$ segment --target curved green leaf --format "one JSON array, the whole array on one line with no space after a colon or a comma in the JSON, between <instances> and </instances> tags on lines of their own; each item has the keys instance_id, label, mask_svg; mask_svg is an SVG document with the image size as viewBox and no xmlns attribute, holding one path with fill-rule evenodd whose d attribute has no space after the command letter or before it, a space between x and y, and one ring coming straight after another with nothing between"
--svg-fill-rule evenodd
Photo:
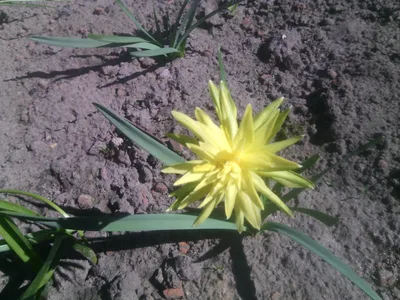
<instances>
[{"instance_id":1,"label":"curved green leaf","mask_svg":"<svg viewBox=\"0 0 400 300\"><path fill-rule=\"evenodd\" d=\"M38 273L35 278L30 284L23 294L18 300L29 300L34 299L40 289L47 284L47 283L51 278L57 266L60 259L60 253L62 248L60 247L62 243L62 238L58 237L55 241L51 250L42 267Z\"/></svg>"},{"instance_id":2,"label":"curved green leaf","mask_svg":"<svg viewBox=\"0 0 400 300\"><path fill-rule=\"evenodd\" d=\"M82 243L78 241L74 244L73 245L73 249L78 252L87 259L94 264L97 264L98 260L96 254L91 248L86 245L82 244Z\"/></svg>"},{"instance_id":3,"label":"curved green leaf","mask_svg":"<svg viewBox=\"0 0 400 300\"><path fill-rule=\"evenodd\" d=\"M172 165L186 161L183 158L160 143L141 130L136 127L131 123L127 120L119 116L111 110L97 103L93 103L100 112L120 131L129 139L137 145L145 150L158 159L163 163L167 165Z\"/></svg>"},{"instance_id":4,"label":"curved green leaf","mask_svg":"<svg viewBox=\"0 0 400 300\"><path fill-rule=\"evenodd\" d=\"M180 51L174 48L161 48L159 49L152 50L138 51L134 52L130 52L131 55L137 57L151 57L169 54L172 53L179 53Z\"/></svg>"},{"instance_id":5,"label":"curved green leaf","mask_svg":"<svg viewBox=\"0 0 400 300\"><path fill-rule=\"evenodd\" d=\"M345 276L369 296L372 300L382 300L375 292L370 286L367 282L360 277L347 265L334 255L327 249L303 233L296 230L285 225L277 223L272 222L268 222L262 226L261 230L266 230L274 232L279 233L288 237L294 241L300 244L312 252L320 257L340 272Z\"/></svg>"},{"instance_id":6,"label":"curved green leaf","mask_svg":"<svg viewBox=\"0 0 400 300\"><path fill-rule=\"evenodd\" d=\"M124 45L124 47L128 48L132 48L143 49L150 50L163 49L158 46L151 43L146 42L142 42L140 43L131 44L127 45Z\"/></svg>"},{"instance_id":7,"label":"curved green leaf","mask_svg":"<svg viewBox=\"0 0 400 300\"><path fill-rule=\"evenodd\" d=\"M295 211L300 213L305 214L314 218L321 222L327 226L331 226L335 225L339 222L339 218L334 217L324 213L316 210L298 207L288 207L293 211Z\"/></svg>"},{"instance_id":8,"label":"curved green leaf","mask_svg":"<svg viewBox=\"0 0 400 300\"><path fill-rule=\"evenodd\" d=\"M131 44L143 42L148 42L148 41L144 39L139 37L125 36L102 35L97 34L89 34L87 38L103 42L117 44Z\"/></svg>"},{"instance_id":9,"label":"curved green leaf","mask_svg":"<svg viewBox=\"0 0 400 300\"><path fill-rule=\"evenodd\" d=\"M9 202L10 201L0 200L0 210L4 210L16 212L29 215L38 216L40 215L37 213L23 206Z\"/></svg>"},{"instance_id":10,"label":"curved green leaf","mask_svg":"<svg viewBox=\"0 0 400 300\"><path fill-rule=\"evenodd\" d=\"M34 36L30 36L30 39L37 42L50 45L59 47L78 48L89 48L106 47L112 44L112 43L100 41L92 39L86 39L71 37L38 36L32 35Z\"/></svg>"},{"instance_id":11,"label":"curved green leaf","mask_svg":"<svg viewBox=\"0 0 400 300\"><path fill-rule=\"evenodd\" d=\"M59 228L76 230L109 232L122 231L155 231L178 230L203 230L207 229L212 230L237 230L236 225L230 221L210 218L194 228L193 223L199 215L181 214L171 214L167 213L159 214L145 214L139 215L117 216L80 217L60 218L35 217L16 213L7 213L7 215L24 220L28 220L36 222L52 228ZM0 216L5 214L0 211Z\"/></svg>"}]
</instances>

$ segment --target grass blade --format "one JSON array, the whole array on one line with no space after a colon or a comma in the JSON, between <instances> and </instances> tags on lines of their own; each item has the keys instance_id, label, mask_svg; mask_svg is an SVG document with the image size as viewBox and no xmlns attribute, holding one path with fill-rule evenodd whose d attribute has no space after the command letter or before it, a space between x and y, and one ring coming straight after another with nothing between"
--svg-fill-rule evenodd
<instances>
[{"instance_id":1,"label":"grass blade","mask_svg":"<svg viewBox=\"0 0 400 300\"><path fill-rule=\"evenodd\" d=\"M95 264L97 264L98 260L96 254L91 248L86 245L82 244L82 243L77 241L73 246L72 246L74 250L78 252L92 263Z\"/></svg>"},{"instance_id":2,"label":"grass blade","mask_svg":"<svg viewBox=\"0 0 400 300\"><path fill-rule=\"evenodd\" d=\"M40 231L29 233L23 236L29 241L30 245L35 245L41 242L54 240L56 236L69 236L68 234L61 230L57 229L56 230L52 229L45 229ZM4 240L0 240L0 253L2 252L6 252L11 250L9 246Z\"/></svg>"},{"instance_id":3,"label":"grass blade","mask_svg":"<svg viewBox=\"0 0 400 300\"><path fill-rule=\"evenodd\" d=\"M0 200L0 210L4 210L16 212L29 215L38 216L40 215L37 213L20 205L9 202L4 200Z\"/></svg>"},{"instance_id":4,"label":"grass blade","mask_svg":"<svg viewBox=\"0 0 400 300\"><path fill-rule=\"evenodd\" d=\"M176 49L172 48L161 48L159 49L152 50L138 51L134 52L130 52L131 55L137 57L151 57L169 54L172 53L177 53L181 52Z\"/></svg>"},{"instance_id":5,"label":"grass blade","mask_svg":"<svg viewBox=\"0 0 400 300\"><path fill-rule=\"evenodd\" d=\"M162 39L162 33L159 20L158 19L156 11L154 4L153 5L153 16L155 21L156 31L156 35L160 38L158 39Z\"/></svg>"},{"instance_id":6,"label":"grass blade","mask_svg":"<svg viewBox=\"0 0 400 300\"><path fill-rule=\"evenodd\" d=\"M179 43L178 41L180 36L184 33L186 29L191 27L195 14L197 8L201 0L195 0L190 7L188 11L184 17L181 24L180 25L177 30L173 46L176 47Z\"/></svg>"},{"instance_id":7,"label":"grass blade","mask_svg":"<svg viewBox=\"0 0 400 300\"><path fill-rule=\"evenodd\" d=\"M207 20L228 7L241 2L243 0L238 0L234 1L231 1L224 4L212 12L202 18L192 25L190 28L186 29L184 33L176 44L176 48L180 48L182 43L184 43L191 32L198 27Z\"/></svg>"},{"instance_id":8,"label":"grass blade","mask_svg":"<svg viewBox=\"0 0 400 300\"><path fill-rule=\"evenodd\" d=\"M89 34L87 38L91 39L107 43L120 44L130 44L142 42L146 42L148 41L144 39L139 37L125 36L102 35L94 34Z\"/></svg>"},{"instance_id":9,"label":"grass blade","mask_svg":"<svg viewBox=\"0 0 400 300\"><path fill-rule=\"evenodd\" d=\"M8 245L16 254L22 261L26 263L30 263L33 267L37 268L40 263L40 259L29 242L23 235L13 221L9 217L5 216L0 216L0 234L4 239Z\"/></svg>"},{"instance_id":10,"label":"grass blade","mask_svg":"<svg viewBox=\"0 0 400 300\"><path fill-rule=\"evenodd\" d=\"M91 39L86 39L71 37L54 37L42 36L38 36L32 35L34 36L30 36L30 39L37 42L50 45L59 47L78 48L89 48L106 47L110 45L112 43L107 42L99 41Z\"/></svg>"},{"instance_id":11,"label":"grass blade","mask_svg":"<svg viewBox=\"0 0 400 300\"><path fill-rule=\"evenodd\" d=\"M335 225L339 222L339 218L334 217L324 213L316 210L298 207L290 207L291 210L294 211L305 214L316 219L321 222L327 226L331 226Z\"/></svg>"},{"instance_id":12,"label":"grass blade","mask_svg":"<svg viewBox=\"0 0 400 300\"><path fill-rule=\"evenodd\" d=\"M269 222L264 224L261 229L279 233L288 237L306 248L312 252L317 255L340 272L345 276L369 296L372 300L382 300L373 290L367 282L360 277L347 265L334 255L327 249L303 233L296 230L285 225L273 222Z\"/></svg>"},{"instance_id":13,"label":"grass blade","mask_svg":"<svg viewBox=\"0 0 400 300\"><path fill-rule=\"evenodd\" d=\"M167 165L171 165L186 161L183 158L160 143L141 130L136 127L126 119L120 117L111 110L97 103L93 103L100 112L120 131L129 139L137 145L145 150L158 159L163 163Z\"/></svg>"},{"instance_id":14,"label":"grass blade","mask_svg":"<svg viewBox=\"0 0 400 300\"><path fill-rule=\"evenodd\" d=\"M132 48L143 49L150 50L163 49L165 48L160 48L160 47L151 43L145 42L139 42L141 43L137 43L128 45L124 45L124 47L128 48Z\"/></svg>"},{"instance_id":15,"label":"grass blade","mask_svg":"<svg viewBox=\"0 0 400 300\"><path fill-rule=\"evenodd\" d=\"M44 197L37 194L32 193L18 190L4 189L0 190L0 194L4 194L17 195L27 196L44 203L56 211L62 216L66 218L70 217L69 216L68 214L52 201Z\"/></svg>"},{"instance_id":16,"label":"grass blade","mask_svg":"<svg viewBox=\"0 0 400 300\"><path fill-rule=\"evenodd\" d=\"M162 47L163 45L158 41L147 31L146 31L129 10L125 4L122 0L116 0L116 2L128 17L129 18L131 19L137 28L141 31L147 36L151 39L151 41L158 45L158 46Z\"/></svg>"},{"instance_id":17,"label":"grass blade","mask_svg":"<svg viewBox=\"0 0 400 300\"><path fill-rule=\"evenodd\" d=\"M170 47L174 47L176 43L177 39L177 34L178 26L180 25L182 16L187 5L189 1L190 0L185 0L181 7L179 11L176 19L174 25L173 23L173 28L171 34L169 38L170 40Z\"/></svg>"},{"instance_id":18,"label":"grass blade","mask_svg":"<svg viewBox=\"0 0 400 300\"><path fill-rule=\"evenodd\" d=\"M218 50L218 63L220 70L220 74L221 80L227 83L227 80L224 66L223 61L222 53L220 47Z\"/></svg>"},{"instance_id":19,"label":"grass blade","mask_svg":"<svg viewBox=\"0 0 400 300\"><path fill-rule=\"evenodd\" d=\"M55 218L37 217L14 213L9 213L6 215L11 215L16 218L23 220L27 220L36 222L52 228L92 231L114 232L117 231L155 231L178 230L203 230L207 229L214 230L218 229L229 230L237 230L236 226L233 222L221 219L209 218L198 226L194 227L192 225L198 216L195 214L171 214L167 213L159 214L149 214L121 216L78 217L62 218ZM0 216L5 214L0 212Z\"/></svg>"},{"instance_id":20,"label":"grass blade","mask_svg":"<svg viewBox=\"0 0 400 300\"><path fill-rule=\"evenodd\" d=\"M57 266L60 259L61 246L63 238L58 237L55 241L42 267L35 278L28 287L23 294L18 300L31 300L35 297L42 287L44 287L51 278Z\"/></svg>"}]
</instances>

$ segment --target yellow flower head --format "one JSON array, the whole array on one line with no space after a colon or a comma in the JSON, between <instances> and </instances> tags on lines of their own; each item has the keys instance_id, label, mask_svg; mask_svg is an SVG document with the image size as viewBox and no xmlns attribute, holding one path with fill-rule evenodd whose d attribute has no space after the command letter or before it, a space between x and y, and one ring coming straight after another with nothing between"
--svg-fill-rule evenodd
<instances>
[{"instance_id":1,"label":"yellow flower head","mask_svg":"<svg viewBox=\"0 0 400 300\"><path fill-rule=\"evenodd\" d=\"M204 221L218 204L224 203L226 217L230 218L234 210L238 231L242 233L245 219L255 228L260 229L261 223L261 212L264 208L264 203L260 198L259 194L265 195L267 199L274 203L285 213L292 217L292 212L278 196L272 192L263 179L272 179L288 187L297 188L313 187L311 182L291 170L298 169L300 165L280 157L276 153L300 140L302 136L292 138L274 143L270 143L281 127L290 110L280 112L279 107L283 101L283 97L278 99L270 104L253 118L251 104L247 105L244 115L239 126L237 120L237 108L231 97L226 83L222 81L219 88L210 80L209 89L220 125L216 125L208 115L201 108L196 108L195 113L196 121L183 113L175 111L171 112L175 119L193 133L194 137L177 134L168 135L174 140L190 149L200 159L178 164L165 168L163 172L184 175L173 184L181 187L171 194L177 199L168 210L182 209L195 202L203 199L198 208L204 208L193 225L197 225Z\"/></svg>"}]
</instances>

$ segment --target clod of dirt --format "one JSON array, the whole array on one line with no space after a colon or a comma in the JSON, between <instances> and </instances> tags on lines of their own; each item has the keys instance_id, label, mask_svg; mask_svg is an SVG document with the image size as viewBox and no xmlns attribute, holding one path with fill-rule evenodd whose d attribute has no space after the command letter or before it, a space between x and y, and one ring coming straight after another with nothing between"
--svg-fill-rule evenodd
<instances>
[{"instance_id":1,"label":"clod of dirt","mask_svg":"<svg viewBox=\"0 0 400 300\"><path fill-rule=\"evenodd\" d=\"M89 209L93 208L94 203L94 199L92 196L84 194L81 194L77 199L77 205L82 209Z\"/></svg>"},{"instance_id":2,"label":"clod of dirt","mask_svg":"<svg viewBox=\"0 0 400 300\"><path fill-rule=\"evenodd\" d=\"M186 281L192 280L196 280L201 277L202 268L202 264L200 263L195 263L191 257L185 255L181 255L174 258L174 264L175 270L181 280Z\"/></svg>"}]
</instances>

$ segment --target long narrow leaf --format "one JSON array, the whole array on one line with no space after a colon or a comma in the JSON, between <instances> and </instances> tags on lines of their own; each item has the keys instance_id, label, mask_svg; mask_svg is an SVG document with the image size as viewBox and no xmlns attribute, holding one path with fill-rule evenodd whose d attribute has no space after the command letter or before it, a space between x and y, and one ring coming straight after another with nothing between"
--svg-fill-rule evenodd
<instances>
[{"instance_id":1,"label":"long narrow leaf","mask_svg":"<svg viewBox=\"0 0 400 300\"><path fill-rule=\"evenodd\" d=\"M161 47L162 47L162 44L158 41L147 31L144 28L137 20L129 10L125 4L122 0L116 0L117 3L127 16L132 20L136 27L140 30L153 41L153 42Z\"/></svg>"},{"instance_id":2,"label":"long narrow leaf","mask_svg":"<svg viewBox=\"0 0 400 300\"><path fill-rule=\"evenodd\" d=\"M314 218L323 223L327 226L331 226L335 225L339 222L339 218L334 217L324 213L316 210L298 207L290 207L291 210L294 211L307 215Z\"/></svg>"},{"instance_id":3,"label":"long narrow leaf","mask_svg":"<svg viewBox=\"0 0 400 300\"><path fill-rule=\"evenodd\" d=\"M312 252L320 257L340 272L345 276L369 296L372 300L382 300L373 290L367 282L360 277L347 265L334 255L327 249L303 233L296 230L285 225L273 222L269 222L264 224L261 229L279 233L288 237L294 241L300 244Z\"/></svg>"},{"instance_id":4,"label":"long narrow leaf","mask_svg":"<svg viewBox=\"0 0 400 300\"><path fill-rule=\"evenodd\" d=\"M41 242L54 240L56 236L70 236L69 234L65 232L58 229L54 230L55 229L45 229L40 231L29 233L23 236L29 241L30 245L35 245ZM5 241L6 240L0 240L0 253L3 252L7 252L11 250L9 246Z\"/></svg>"},{"instance_id":5,"label":"long narrow leaf","mask_svg":"<svg viewBox=\"0 0 400 300\"><path fill-rule=\"evenodd\" d=\"M39 256L38 256L29 242L23 235L18 228L10 218L6 216L0 216L0 235L2 236L9 246L24 263L30 263L33 267L37 267L40 262Z\"/></svg>"},{"instance_id":6,"label":"long narrow leaf","mask_svg":"<svg viewBox=\"0 0 400 300\"><path fill-rule=\"evenodd\" d=\"M138 43L137 43L126 45L123 46L127 48L132 48L143 49L150 50L163 49L158 46L151 43L145 42L140 42Z\"/></svg>"},{"instance_id":7,"label":"long narrow leaf","mask_svg":"<svg viewBox=\"0 0 400 300\"><path fill-rule=\"evenodd\" d=\"M99 41L91 39L86 39L71 37L38 36L32 35L34 36L30 36L30 39L41 43L59 47L78 48L89 48L106 47L110 45L112 43L107 42Z\"/></svg>"},{"instance_id":8,"label":"long narrow leaf","mask_svg":"<svg viewBox=\"0 0 400 300\"><path fill-rule=\"evenodd\" d=\"M183 158L160 143L141 130L136 127L131 123L127 120L119 116L111 110L97 103L93 103L100 112L120 131L129 139L136 144L151 154L158 159L163 163L167 165L171 165L186 161Z\"/></svg>"},{"instance_id":9,"label":"long narrow leaf","mask_svg":"<svg viewBox=\"0 0 400 300\"><path fill-rule=\"evenodd\" d=\"M194 0L188 11L184 17L182 21L182 22L178 28L173 46L174 47L178 48L179 40L179 37L184 33L186 29L191 27L195 14L197 8L201 0Z\"/></svg>"},{"instance_id":10,"label":"long narrow leaf","mask_svg":"<svg viewBox=\"0 0 400 300\"><path fill-rule=\"evenodd\" d=\"M198 226L193 227L193 223L197 219L198 215L184 214L171 214L167 213L159 214L145 214L139 215L117 216L82 217L58 218L35 217L16 213L12 213L12 216L24 220L28 220L36 222L52 228L57 228L77 230L110 232L121 231L154 231L177 230L200 230L209 229L214 230L219 229L236 231L236 225L232 222L225 220L210 218ZM0 216L5 214L0 212Z\"/></svg>"},{"instance_id":11,"label":"long narrow leaf","mask_svg":"<svg viewBox=\"0 0 400 300\"><path fill-rule=\"evenodd\" d=\"M189 35L192 31L198 27L207 20L215 15L221 11L237 3L239 3L243 0L237 0L235 1L229 1L218 8L212 12L202 18L195 23L189 28L185 30L185 32L180 38L176 44L176 48L180 48L181 44L185 43L186 40Z\"/></svg>"},{"instance_id":12,"label":"long narrow leaf","mask_svg":"<svg viewBox=\"0 0 400 300\"><path fill-rule=\"evenodd\" d=\"M78 252L87 259L94 264L97 264L98 260L96 254L91 248L86 245L82 244L82 243L78 241L73 245L73 249Z\"/></svg>"},{"instance_id":13,"label":"long narrow leaf","mask_svg":"<svg viewBox=\"0 0 400 300\"><path fill-rule=\"evenodd\" d=\"M37 213L20 205L9 202L4 200L0 200L0 210L4 210L16 212L29 215L40 216Z\"/></svg>"},{"instance_id":14,"label":"long narrow leaf","mask_svg":"<svg viewBox=\"0 0 400 300\"><path fill-rule=\"evenodd\" d=\"M185 0L183 4L181 6L177 16L174 24L173 25L170 37L169 36L170 42L170 47L174 47L174 46L176 43L177 38L177 34L178 26L180 25L182 16L187 5L189 1L190 0Z\"/></svg>"},{"instance_id":15,"label":"long narrow leaf","mask_svg":"<svg viewBox=\"0 0 400 300\"><path fill-rule=\"evenodd\" d=\"M60 257L61 246L63 239L59 237L55 241L51 250L42 267L35 278L19 299L20 300L29 300L34 299L35 295L37 295L38 291L50 280L58 264Z\"/></svg>"},{"instance_id":16,"label":"long narrow leaf","mask_svg":"<svg viewBox=\"0 0 400 300\"><path fill-rule=\"evenodd\" d=\"M180 52L176 49L172 48L160 48L162 49L151 50L141 51L131 52L129 53L133 56L140 57L151 57L169 54L172 53L178 53Z\"/></svg>"},{"instance_id":17,"label":"long narrow leaf","mask_svg":"<svg viewBox=\"0 0 400 300\"><path fill-rule=\"evenodd\" d=\"M218 52L218 63L220 70L220 74L221 80L227 83L226 73L225 70L223 60L221 49L219 47Z\"/></svg>"},{"instance_id":18,"label":"long narrow leaf","mask_svg":"<svg viewBox=\"0 0 400 300\"><path fill-rule=\"evenodd\" d=\"M87 38L91 39L107 43L120 44L130 44L142 42L148 42L148 41L144 39L139 37L125 36L102 35L94 34L89 34Z\"/></svg>"},{"instance_id":19,"label":"long narrow leaf","mask_svg":"<svg viewBox=\"0 0 400 300\"><path fill-rule=\"evenodd\" d=\"M0 194L4 194L17 195L27 196L44 203L56 211L61 215L66 218L70 216L69 215L57 205L55 203L48 199L44 197L37 194L32 193L19 190L3 189L1 191L0 189Z\"/></svg>"}]
</instances>

